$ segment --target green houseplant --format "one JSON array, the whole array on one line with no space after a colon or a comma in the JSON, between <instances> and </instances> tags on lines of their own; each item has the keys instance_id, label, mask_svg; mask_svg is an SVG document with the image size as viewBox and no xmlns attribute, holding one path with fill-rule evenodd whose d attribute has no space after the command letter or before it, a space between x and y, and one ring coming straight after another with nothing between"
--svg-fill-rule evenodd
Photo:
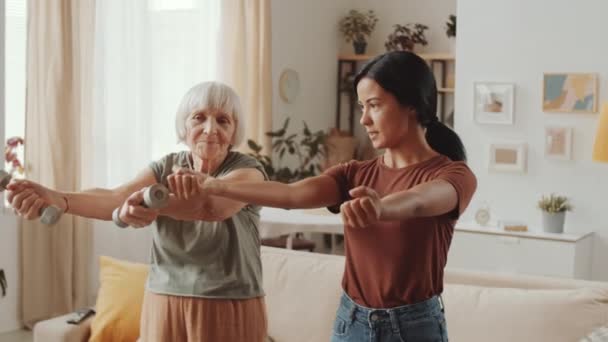
<instances>
[{"instance_id":1,"label":"green houseplant","mask_svg":"<svg viewBox=\"0 0 608 342\"><path fill-rule=\"evenodd\" d=\"M449 48L452 53L454 53L455 49L456 41L456 16L452 14L453 15L449 15L448 20L445 24L445 29L446 35L449 39Z\"/></svg>"},{"instance_id":2,"label":"green houseplant","mask_svg":"<svg viewBox=\"0 0 608 342\"><path fill-rule=\"evenodd\" d=\"M554 233L562 233L564 229L565 216L566 212L572 210L572 206L567 197L553 194L547 196L543 195L537 204L539 209L541 209L543 215L542 219L544 231Z\"/></svg>"},{"instance_id":3,"label":"green houseplant","mask_svg":"<svg viewBox=\"0 0 608 342\"><path fill-rule=\"evenodd\" d=\"M275 131L265 132L271 138L272 150L277 155L274 159L267 155L262 154L262 147L256 142L250 139L247 142L249 147L252 151L249 155L253 157L262 164L270 180L286 183L294 182L309 177L314 176L321 172L323 159L326 155L326 147L325 145L327 134L321 130L312 133L304 121L301 134L295 133L287 135L287 131L289 124L289 117L284 122L281 128ZM288 236L285 235L280 237L263 239L261 244L277 247L285 247ZM289 167L283 164L283 157L290 156L298 161L296 167ZM314 243L302 239L301 233L297 233L295 238L294 245L303 242L312 244L314 249Z\"/></svg>"},{"instance_id":4,"label":"green houseplant","mask_svg":"<svg viewBox=\"0 0 608 342\"><path fill-rule=\"evenodd\" d=\"M387 51L403 50L406 51L413 51L416 44L426 46L428 42L425 35L425 32L429 27L423 24L417 23L409 23L405 25L398 24L394 25L394 31L387 37L387 41L385 43L385 47Z\"/></svg>"},{"instance_id":5,"label":"green houseplant","mask_svg":"<svg viewBox=\"0 0 608 342\"><path fill-rule=\"evenodd\" d=\"M287 131L289 124L289 118L287 118L280 129L266 133L271 139L272 147L272 151L276 153L277 158L273 159L269 156L262 154L262 147L256 142L252 140L248 140L248 146L254 152L248 153L262 164L269 178L272 180L288 183L292 182L316 175L322 170L322 161L326 153L325 143L326 133L322 131L311 132L304 121L301 134L295 133L287 135ZM297 159L297 166L293 167L289 167L283 164L283 159L287 154Z\"/></svg>"},{"instance_id":6,"label":"green houseplant","mask_svg":"<svg viewBox=\"0 0 608 342\"><path fill-rule=\"evenodd\" d=\"M456 16L454 15L449 15L448 20L446 23L446 28L445 26L446 32L446 34L448 38L455 38L456 36Z\"/></svg>"},{"instance_id":7,"label":"green houseplant","mask_svg":"<svg viewBox=\"0 0 608 342\"><path fill-rule=\"evenodd\" d=\"M3 269L0 269L0 288L2 297L4 297L6 294L6 290L7 286L5 274Z\"/></svg>"},{"instance_id":8,"label":"green houseplant","mask_svg":"<svg viewBox=\"0 0 608 342\"><path fill-rule=\"evenodd\" d=\"M340 20L339 25L340 32L343 34L347 42L353 42L353 46L356 54L364 54L368 39L373 31L378 20L373 10L369 10L368 12L360 12L356 10L351 10L348 15Z\"/></svg>"}]
</instances>

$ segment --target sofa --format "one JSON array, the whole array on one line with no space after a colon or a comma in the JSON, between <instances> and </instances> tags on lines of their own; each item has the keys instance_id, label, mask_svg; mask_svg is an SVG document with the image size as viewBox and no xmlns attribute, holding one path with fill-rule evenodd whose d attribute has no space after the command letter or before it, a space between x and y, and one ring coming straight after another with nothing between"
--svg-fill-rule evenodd
<instances>
[{"instance_id":1,"label":"sofa","mask_svg":"<svg viewBox=\"0 0 608 342\"><path fill-rule=\"evenodd\" d=\"M445 275L445 289L443 295L450 341L460 342L543 341L559 342L564 341L608 341L608 283L506 274L493 274L451 269L447 269ZM277 342L316 342L329 341L332 334L333 319L341 293L340 285L345 257L267 247L262 247L263 268L270 337ZM87 341L92 317L79 325L66 324L67 315L40 322L34 326L34 342L80 342Z\"/></svg>"}]
</instances>

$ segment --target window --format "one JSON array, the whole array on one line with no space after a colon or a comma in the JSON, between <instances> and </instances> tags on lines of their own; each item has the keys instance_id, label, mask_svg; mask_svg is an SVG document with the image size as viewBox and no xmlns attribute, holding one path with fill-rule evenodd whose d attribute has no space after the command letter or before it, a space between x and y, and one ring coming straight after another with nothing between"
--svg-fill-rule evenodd
<instances>
[{"instance_id":1,"label":"window","mask_svg":"<svg viewBox=\"0 0 608 342\"><path fill-rule=\"evenodd\" d=\"M111 187L129 180L151 161L156 160L169 153L183 150L186 146L176 143L177 138L174 130L176 110L185 92L198 82L216 79L216 50L219 27L220 2L216 0L182 0L178 1L156 0L125 1L121 0L97 1L96 13L95 60L95 107L94 116L95 138L92 142L94 159L92 168L95 173L92 182L98 186Z\"/></svg>"},{"instance_id":2,"label":"window","mask_svg":"<svg viewBox=\"0 0 608 342\"><path fill-rule=\"evenodd\" d=\"M4 143L10 142L16 146L9 154L7 149L4 154L5 162L5 169L8 173L18 165L6 160L6 158L13 159L15 155L21 164L23 160L23 147L14 137L23 138L25 131L25 125L26 53L26 7L27 1L21 0L4 0L5 6L3 16L3 20L5 24L5 30L3 38L3 61L2 65L4 80L4 88L1 95L4 99L3 118L3 130L0 134Z\"/></svg>"},{"instance_id":3,"label":"window","mask_svg":"<svg viewBox=\"0 0 608 342\"><path fill-rule=\"evenodd\" d=\"M0 165L4 162L3 169L17 177L22 176L23 152L22 138L25 132L25 79L26 63L26 1L20 0L6 0L0 3L0 77L2 81L0 85L0 140L4 147L4 153L0 157ZM8 204L3 198L3 194L0 194L0 209ZM14 147L9 148L9 144Z\"/></svg>"},{"instance_id":4,"label":"window","mask_svg":"<svg viewBox=\"0 0 608 342\"><path fill-rule=\"evenodd\" d=\"M181 10L191 10L197 7L194 0L149 0L148 5L149 10L154 11L160 11Z\"/></svg>"}]
</instances>

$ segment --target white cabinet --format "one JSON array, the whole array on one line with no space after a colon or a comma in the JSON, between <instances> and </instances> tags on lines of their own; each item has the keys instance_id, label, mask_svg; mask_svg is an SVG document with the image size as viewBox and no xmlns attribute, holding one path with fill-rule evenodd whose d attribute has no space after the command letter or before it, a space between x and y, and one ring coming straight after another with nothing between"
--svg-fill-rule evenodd
<instances>
[{"instance_id":1,"label":"white cabinet","mask_svg":"<svg viewBox=\"0 0 608 342\"><path fill-rule=\"evenodd\" d=\"M458 224L456 227L449 253L447 267L484 271L504 272L586 279L591 279L591 265L593 233L567 234L555 234L539 232L507 232L498 228L480 227L473 224Z\"/></svg>"}]
</instances>

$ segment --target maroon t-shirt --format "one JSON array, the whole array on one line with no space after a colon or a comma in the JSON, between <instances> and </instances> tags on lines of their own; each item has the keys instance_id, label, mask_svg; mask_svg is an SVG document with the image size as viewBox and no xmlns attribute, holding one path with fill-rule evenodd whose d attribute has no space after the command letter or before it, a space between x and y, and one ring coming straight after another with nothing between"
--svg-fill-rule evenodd
<instances>
[{"instance_id":1,"label":"maroon t-shirt","mask_svg":"<svg viewBox=\"0 0 608 342\"><path fill-rule=\"evenodd\" d=\"M409 189L419 184L438 179L442 179L453 185L458 195L458 205L454 211L435 217L414 218L401 221L382 221L361 229L345 227L345 242L346 262L342 285L346 293L358 304L373 308L388 308L420 302L442 293L444 269L457 218L465 210L476 188L476 178L464 162L453 162L442 154L424 161L401 168L390 168L384 164L382 156L368 161L353 161L332 167L324 173L336 180L342 195L342 201L349 200L348 190L364 185L373 188L381 197Z\"/></svg>"}]
</instances>

